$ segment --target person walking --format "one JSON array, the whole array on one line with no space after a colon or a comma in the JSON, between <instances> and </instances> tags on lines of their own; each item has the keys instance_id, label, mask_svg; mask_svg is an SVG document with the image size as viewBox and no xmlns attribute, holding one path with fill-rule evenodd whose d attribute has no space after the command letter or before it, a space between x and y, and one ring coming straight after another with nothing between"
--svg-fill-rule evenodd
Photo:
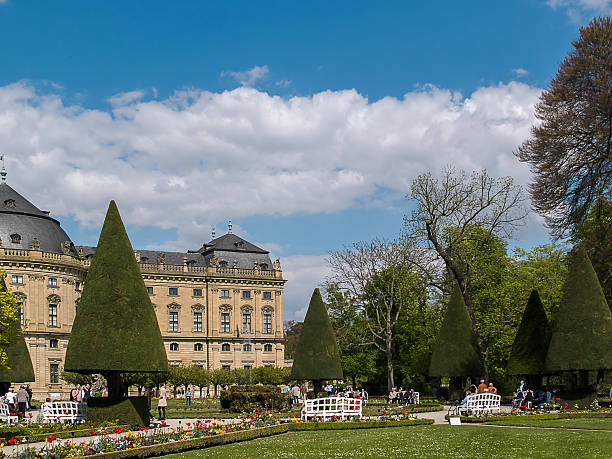
<instances>
[{"instance_id":1,"label":"person walking","mask_svg":"<svg viewBox=\"0 0 612 459\"><path fill-rule=\"evenodd\" d=\"M186 405L187 406L189 407L191 404L192 393L190 388L191 387L187 386L185 391L185 395Z\"/></svg>"},{"instance_id":2,"label":"person walking","mask_svg":"<svg viewBox=\"0 0 612 459\"><path fill-rule=\"evenodd\" d=\"M166 416L167 398L167 393L164 384L160 384L160 386L158 392L158 408L159 420L165 420Z\"/></svg>"},{"instance_id":3,"label":"person walking","mask_svg":"<svg viewBox=\"0 0 612 459\"><path fill-rule=\"evenodd\" d=\"M25 416L27 407L28 399L28 394L23 384L17 392L16 396L18 416L21 418Z\"/></svg>"},{"instance_id":4,"label":"person walking","mask_svg":"<svg viewBox=\"0 0 612 459\"><path fill-rule=\"evenodd\" d=\"M299 402L300 397L301 393L299 386L298 387L297 383L292 387L291 391L293 396L293 404L298 404Z\"/></svg>"}]
</instances>

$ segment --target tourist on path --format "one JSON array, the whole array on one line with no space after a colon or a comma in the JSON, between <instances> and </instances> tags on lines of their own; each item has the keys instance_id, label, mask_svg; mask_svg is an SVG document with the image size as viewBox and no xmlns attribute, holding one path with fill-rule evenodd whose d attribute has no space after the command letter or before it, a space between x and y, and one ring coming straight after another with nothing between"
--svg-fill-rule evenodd
<instances>
[{"instance_id":1,"label":"tourist on path","mask_svg":"<svg viewBox=\"0 0 612 459\"><path fill-rule=\"evenodd\" d=\"M167 395L166 390L163 384L160 384L160 386L158 392L158 408L159 420L165 420L166 416L167 399Z\"/></svg>"}]
</instances>

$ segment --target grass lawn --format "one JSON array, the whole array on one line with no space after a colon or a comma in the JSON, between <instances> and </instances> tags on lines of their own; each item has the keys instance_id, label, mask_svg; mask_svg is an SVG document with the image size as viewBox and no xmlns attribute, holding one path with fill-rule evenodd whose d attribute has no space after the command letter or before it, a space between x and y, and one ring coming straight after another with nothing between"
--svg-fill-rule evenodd
<instances>
[{"instance_id":1,"label":"grass lawn","mask_svg":"<svg viewBox=\"0 0 612 459\"><path fill-rule=\"evenodd\" d=\"M573 458L610 457L612 449L612 433L606 432L549 430L545 429L521 429L465 425L460 427L440 426L383 428L379 429L334 431L296 432L256 440L166 456L176 458L199 458L273 457L277 458L296 457L377 457L383 458L400 457L463 457L467 458L484 457L556 458L567 456L570 451Z\"/></svg>"},{"instance_id":2,"label":"grass lawn","mask_svg":"<svg viewBox=\"0 0 612 459\"><path fill-rule=\"evenodd\" d=\"M510 417L489 422L486 424L501 425L523 426L532 427L547 427L568 428L585 429L608 430L612 431L612 418L599 418L555 419L549 420L532 418L528 416L522 416L518 417Z\"/></svg>"}]
</instances>

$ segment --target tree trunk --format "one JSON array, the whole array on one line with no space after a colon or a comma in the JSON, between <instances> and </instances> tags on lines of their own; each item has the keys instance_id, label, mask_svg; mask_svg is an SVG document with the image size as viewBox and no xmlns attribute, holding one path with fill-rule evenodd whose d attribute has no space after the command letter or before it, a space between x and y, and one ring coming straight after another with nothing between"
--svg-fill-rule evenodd
<instances>
[{"instance_id":1,"label":"tree trunk","mask_svg":"<svg viewBox=\"0 0 612 459\"><path fill-rule=\"evenodd\" d=\"M387 393L390 393L392 388L394 387L394 376L393 365L392 342L389 336L386 340L386 349L385 354L386 352L387 366Z\"/></svg>"},{"instance_id":2,"label":"tree trunk","mask_svg":"<svg viewBox=\"0 0 612 459\"><path fill-rule=\"evenodd\" d=\"M319 393L322 392L323 384L323 380L317 379L318 380L313 380L313 389L315 397L316 398L317 398Z\"/></svg>"},{"instance_id":3,"label":"tree trunk","mask_svg":"<svg viewBox=\"0 0 612 459\"><path fill-rule=\"evenodd\" d=\"M108 387L108 397L114 399L119 399L123 397L123 387L121 375L120 371L109 371L104 374L107 381Z\"/></svg>"}]
</instances>

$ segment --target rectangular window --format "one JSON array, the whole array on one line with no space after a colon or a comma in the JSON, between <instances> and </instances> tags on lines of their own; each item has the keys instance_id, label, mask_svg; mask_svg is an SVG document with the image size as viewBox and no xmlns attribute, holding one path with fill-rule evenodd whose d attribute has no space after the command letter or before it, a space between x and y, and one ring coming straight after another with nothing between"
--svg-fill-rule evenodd
<instances>
[{"instance_id":1,"label":"rectangular window","mask_svg":"<svg viewBox=\"0 0 612 459\"><path fill-rule=\"evenodd\" d=\"M23 284L23 276L21 275L12 275L12 283L15 284Z\"/></svg>"},{"instance_id":2,"label":"rectangular window","mask_svg":"<svg viewBox=\"0 0 612 459\"><path fill-rule=\"evenodd\" d=\"M220 292L221 292L221 297L224 298L229 298L230 294L230 292L231 291L222 289Z\"/></svg>"},{"instance_id":3,"label":"rectangular window","mask_svg":"<svg viewBox=\"0 0 612 459\"><path fill-rule=\"evenodd\" d=\"M59 382L59 364L55 363L51 363L50 366L50 383L53 384L58 384Z\"/></svg>"},{"instance_id":4,"label":"rectangular window","mask_svg":"<svg viewBox=\"0 0 612 459\"><path fill-rule=\"evenodd\" d=\"M268 313L264 313L264 322L263 333L267 334L271 334L272 332L272 314Z\"/></svg>"},{"instance_id":5,"label":"rectangular window","mask_svg":"<svg viewBox=\"0 0 612 459\"><path fill-rule=\"evenodd\" d=\"M244 313L242 316L243 333L248 334L252 333L251 332L251 314L249 313Z\"/></svg>"},{"instance_id":6,"label":"rectangular window","mask_svg":"<svg viewBox=\"0 0 612 459\"><path fill-rule=\"evenodd\" d=\"M56 287L57 285L57 278L48 277L48 286L52 287Z\"/></svg>"},{"instance_id":7,"label":"rectangular window","mask_svg":"<svg viewBox=\"0 0 612 459\"><path fill-rule=\"evenodd\" d=\"M196 297L202 297L202 289L198 289L194 288L193 291L193 296Z\"/></svg>"},{"instance_id":8,"label":"rectangular window","mask_svg":"<svg viewBox=\"0 0 612 459\"><path fill-rule=\"evenodd\" d=\"M152 286L148 286L147 289L149 295L153 295L153 288Z\"/></svg>"},{"instance_id":9,"label":"rectangular window","mask_svg":"<svg viewBox=\"0 0 612 459\"><path fill-rule=\"evenodd\" d=\"M57 349L59 347L58 342L59 344L58 339L51 338L49 342L49 347L52 348Z\"/></svg>"},{"instance_id":10,"label":"rectangular window","mask_svg":"<svg viewBox=\"0 0 612 459\"><path fill-rule=\"evenodd\" d=\"M221 313L221 332L224 333L229 333L230 331L230 314L228 313Z\"/></svg>"},{"instance_id":11,"label":"rectangular window","mask_svg":"<svg viewBox=\"0 0 612 459\"><path fill-rule=\"evenodd\" d=\"M48 325L51 327L57 327L58 325L58 308L57 304L49 304L48 308L49 314L49 321Z\"/></svg>"},{"instance_id":12,"label":"rectangular window","mask_svg":"<svg viewBox=\"0 0 612 459\"><path fill-rule=\"evenodd\" d=\"M221 369L226 370L230 370L231 368L231 366L229 365L223 365L222 364Z\"/></svg>"},{"instance_id":13,"label":"rectangular window","mask_svg":"<svg viewBox=\"0 0 612 459\"><path fill-rule=\"evenodd\" d=\"M263 294L263 299L270 300L272 297L272 292L270 291L264 291Z\"/></svg>"},{"instance_id":14,"label":"rectangular window","mask_svg":"<svg viewBox=\"0 0 612 459\"><path fill-rule=\"evenodd\" d=\"M178 294L178 288L169 287L169 295L172 296L177 296Z\"/></svg>"},{"instance_id":15,"label":"rectangular window","mask_svg":"<svg viewBox=\"0 0 612 459\"><path fill-rule=\"evenodd\" d=\"M196 332L202 332L202 312L196 312L198 311L194 312L194 326L193 331Z\"/></svg>"},{"instance_id":16,"label":"rectangular window","mask_svg":"<svg viewBox=\"0 0 612 459\"><path fill-rule=\"evenodd\" d=\"M81 283L78 281L76 281L75 284L75 289L76 291L80 291Z\"/></svg>"},{"instance_id":17,"label":"rectangular window","mask_svg":"<svg viewBox=\"0 0 612 459\"><path fill-rule=\"evenodd\" d=\"M250 299L251 297L251 291L249 290L243 290L242 293L242 298L245 299Z\"/></svg>"},{"instance_id":18,"label":"rectangular window","mask_svg":"<svg viewBox=\"0 0 612 459\"><path fill-rule=\"evenodd\" d=\"M169 314L169 331L172 332L178 332L179 330L179 324L178 311L170 311Z\"/></svg>"}]
</instances>

